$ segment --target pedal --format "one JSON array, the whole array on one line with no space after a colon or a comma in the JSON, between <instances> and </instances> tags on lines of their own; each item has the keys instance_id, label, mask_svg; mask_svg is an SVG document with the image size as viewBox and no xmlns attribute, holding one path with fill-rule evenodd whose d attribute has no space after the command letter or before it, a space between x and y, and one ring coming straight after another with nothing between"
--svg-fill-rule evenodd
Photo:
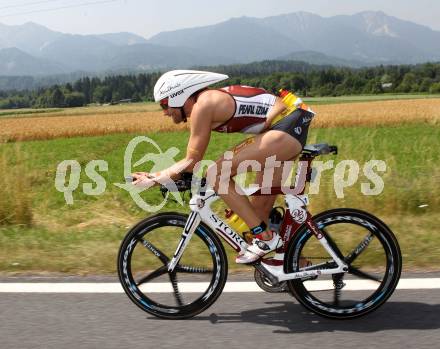
<instances>
[{"instance_id":1,"label":"pedal","mask_svg":"<svg viewBox=\"0 0 440 349\"><path fill-rule=\"evenodd\" d=\"M337 290L342 290L346 285L347 284L343 282L343 279L344 273L339 273L337 274L333 274L332 276L334 287Z\"/></svg>"}]
</instances>

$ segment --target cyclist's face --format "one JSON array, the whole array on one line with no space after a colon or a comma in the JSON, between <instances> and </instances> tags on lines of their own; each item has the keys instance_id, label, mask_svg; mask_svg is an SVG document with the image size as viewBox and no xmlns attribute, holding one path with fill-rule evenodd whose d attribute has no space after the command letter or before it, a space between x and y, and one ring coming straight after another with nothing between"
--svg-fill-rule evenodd
<instances>
[{"instance_id":1,"label":"cyclist's face","mask_svg":"<svg viewBox=\"0 0 440 349\"><path fill-rule=\"evenodd\" d=\"M175 108L169 107L163 111L164 115L167 116L171 117L173 120L173 122L177 124L183 121L183 120L180 108Z\"/></svg>"}]
</instances>

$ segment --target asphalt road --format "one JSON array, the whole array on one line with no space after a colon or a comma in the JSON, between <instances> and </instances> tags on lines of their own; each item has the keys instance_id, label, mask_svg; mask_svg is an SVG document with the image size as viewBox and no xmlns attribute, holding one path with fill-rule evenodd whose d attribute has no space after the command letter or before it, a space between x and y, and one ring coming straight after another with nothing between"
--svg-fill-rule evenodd
<instances>
[{"instance_id":1,"label":"asphalt road","mask_svg":"<svg viewBox=\"0 0 440 349\"><path fill-rule=\"evenodd\" d=\"M374 313L359 319L345 321L327 320L308 312L288 294L246 293L224 293L211 308L193 319L174 321L156 319L138 308L123 294L39 294L7 293L0 294L0 348L59 348L66 349L89 348L223 348L263 348L267 347L300 348L440 348L440 289L426 290L398 290L386 304Z\"/></svg>"}]
</instances>

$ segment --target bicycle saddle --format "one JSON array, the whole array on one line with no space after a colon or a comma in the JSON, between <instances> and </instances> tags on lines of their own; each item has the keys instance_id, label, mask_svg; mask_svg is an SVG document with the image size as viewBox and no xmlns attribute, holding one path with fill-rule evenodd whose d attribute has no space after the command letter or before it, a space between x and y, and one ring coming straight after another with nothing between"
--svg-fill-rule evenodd
<instances>
[{"instance_id":1,"label":"bicycle saddle","mask_svg":"<svg viewBox=\"0 0 440 349\"><path fill-rule=\"evenodd\" d=\"M302 151L302 154L315 156L329 154L337 154L338 148L337 150L337 146L332 146L326 143L321 143L319 144L309 144L304 147Z\"/></svg>"}]
</instances>

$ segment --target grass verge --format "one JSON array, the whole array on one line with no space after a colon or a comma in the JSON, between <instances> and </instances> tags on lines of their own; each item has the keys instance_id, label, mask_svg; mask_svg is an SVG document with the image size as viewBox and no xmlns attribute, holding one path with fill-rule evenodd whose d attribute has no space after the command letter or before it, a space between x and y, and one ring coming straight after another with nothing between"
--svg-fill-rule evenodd
<instances>
[{"instance_id":1,"label":"grass verge","mask_svg":"<svg viewBox=\"0 0 440 349\"><path fill-rule=\"evenodd\" d=\"M115 223L104 227L95 226L87 229L69 228L58 231L49 231L44 229L12 227L0 229L0 272L11 274L29 274L62 273L82 275L112 274L116 272L116 256L127 226ZM440 258L440 251L437 247L440 243L440 237L437 231L440 221L439 215L430 214L421 216L402 215L389 217L380 216L390 227L396 235L401 246L405 270L416 270L431 271L438 270ZM235 251L225 244L225 249L228 255L229 265L230 270L243 270L247 268L235 263ZM197 254L193 254L191 258L193 265L204 265L204 260ZM164 245L171 249L167 241L163 241Z\"/></svg>"}]
</instances>

